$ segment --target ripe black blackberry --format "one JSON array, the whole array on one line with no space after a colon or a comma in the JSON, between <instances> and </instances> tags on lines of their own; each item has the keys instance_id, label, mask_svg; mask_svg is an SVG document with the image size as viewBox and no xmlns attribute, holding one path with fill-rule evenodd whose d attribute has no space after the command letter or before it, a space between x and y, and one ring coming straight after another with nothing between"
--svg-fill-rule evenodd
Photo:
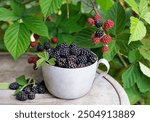
<instances>
[{"instance_id":1,"label":"ripe black blackberry","mask_svg":"<svg viewBox=\"0 0 150 122\"><path fill-rule=\"evenodd\" d=\"M77 47L77 45L73 43L73 45L72 43L69 47L72 51L72 49L76 49Z\"/></svg>"},{"instance_id":2,"label":"ripe black blackberry","mask_svg":"<svg viewBox=\"0 0 150 122\"><path fill-rule=\"evenodd\" d=\"M61 58L60 55L60 51L57 50L57 52L56 50L52 56L54 58L57 60L60 58Z\"/></svg>"},{"instance_id":3,"label":"ripe black blackberry","mask_svg":"<svg viewBox=\"0 0 150 122\"><path fill-rule=\"evenodd\" d=\"M28 99L28 95L23 91L19 92L16 96L16 99L22 101L26 101Z\"/></svg>"},{"instance_id":4,"label":"ripe black blackberry","mask_svg":"<svg viewBox=\"0 0 150 122\"><path fill-rule=\"evenodd\" d=\"M35 93L34 92L30 92L28 95L28 99L32 100L35 99Z\"/></svg>"},{"instance_id":5,"label":"ripe black blackberry","mask_svg":"<svg viewBox=\"0 0 150 122\"><path fill-rule=\"evenodd\" d=\"M37 47L37 51L44 51L44 46L39 44Z\"/></svg>"},{"instance_id":6,"label":"ripe black blackberry","mask_svg":"<svg viewBox=\"0 0 150 122\"><path fill-rule=\"evenodd\" d=\"M87 62L87 57L84 55L80 55L82 56L78 56L76 63L77 61L77 64L86 64Z\"/></svg>"},{"instance_id":7,"label":"ripe black blackberry","mask_svg":"<svg viewBox=\"0 0 150 122\"><path fill-rule=\"evenodd\" d=\"M39 94L43 94L46 93L47 90L45 86L43 85L38 85L38 92Z\"/></svg>"},{"instance_id":8,"label":"ripe black blackberry","mask_svg":"<svg viewBox=\"0 0 150 122\"><path fill-rule=\"evenodd\" d=\"M35 94L38 93L38 87L37 86L33 86L31 89L31 91L35 93Z\"/></svg>"},{"instance_id":9,"label":"ripe black blackberry","mask_svg":"<svg viewBox=\"0 0 150 122\"><path fill-rule=\"evenodd\" d=\"M88 56L91 55L91 51L88 49L82 48L84 49L81 49L80 55Z\"/></svg>"},{"instance_id":10,"label":"ripe black blackberry","mask_svg":"<svg viewBox=\"0 0 150 122\"><path fill-rule=\"evenodd\" d=\"M49 59L50 58L54 56L54 49L53 48L49 48L47 51L49 55Z\"/></svg>"},{"instance_id":11,"label":"ripe black blackberry","mask_svg":"<svg viewBox=\"0 0 150 122\"><path fill-rule=\"evenodd\" d=\"M14 82L9 85L9 89L15 90L19 88L19 84L16 82Z\"/></svg>"},{"instance_id":12,"label":"ripe black blackberry","mask_svg":"<svg viewBox=\"0 0 150 122\"><path fill-rule=\"evenodd\" d=\"M68 66L66 67L71 68L77 68L77 64L76 63L72 61L68 61Z\"/></svg>"},{"instance_id":13,"label":"ripe black blackberry","mask_svg":"<svg viewBox=\"0 0 150 122\"><path fill-rule=\"evenodd\" d=\"M51 47L50 46L49 42L45 42L44 45L44 49L47 50Z\"/></svg>"},{"instance_id":14,"label":"ripe black blackberry","mask_svg":"<svg viewBox=\"0 0 150 122\"><path fill-rule=\"evenodd\" d=\"M32 89L31 85L26 86L23 90L26 94L29 94L31 91L31 87Z\"/></svg>"},{"instance_id":15,"label":"ripe black blackberry","mask_svg":"<svg viewBox=\"0 0 150 122\"><path fill-rule=\"evenodd\" d=\"M81 63L82 64L78 64L77 67L77 68L81 68L87 66L85 64Z\"/></svg>"},{"instance_id":16,"label":"ripe black blackberry","mask_svg":"<svg viewBox=\"0 0 150 122\"><path fill-rule=\"evenodd\" d=\"M95 21L95 25L97 28L102 27L103 23L104 22L99 21Z\"/></svg>"},{"instance_id":17,"label":"ripe black blackberry","mask_svg":"<svg viewBox=\"0 0 150 122\"><path fill-rule=\"evenodd\" d=\"M56 50L64 49L65 48L69 48L69 46L65 43L61 44L60 44L56 46Z\"/></svg>"},{"instance_id":18,"label":"ripe black blackberry","mask_svg":"<svg viewBox=\"0 0 150 122\"><path fill-rule=\"evenodd\" d=\"M76 62L77 58L75 55L71 55L69 56L68 56L67 60L70 61Z\"/></svg>"},{"instance_id":19,"label":"ripe black blackberry","mask_svg":"<svg viewBox=\"0 0 150 122\"><path fill-rule=\"evenodd\" d=\"M67 61L66 58L59 58L58 60L57 58L56 65L60 67L64 67L65 69Z\"/></svg>"},{"instance_id":20,"label":"ripe black blackberry","mask_svg":"<svg viewBox=\"0 0 150 122\"><path fill-rule=\"evenodd\" d=\"M60 51L60 57L64 58L62 57L68 57L70 55L70 51L69 48L66 48L58 50Z\"/></svg>"},{"instance_id":21,"label":"ripe black blackberry","mask_svg":"<svg viewBox=\"0 0 150 122\"><path fill-rule=\"evenodd\" d=\"M81 49L79 48L73 48L75 49L70 49L70 54L72 55L76 55L76 56L80 55L81 51Z\"/></svg>"},{"instance_id":22,"label":"ripe black blackberry","mask_svg":"<svg viewBox=\"0 0 150 122\"><path fill-rule=\"evenodd\" d=\"M88 61L92 63L95 63L97 59L96 55L93 54L88 56Z\"/></svg>"},{"instance_id":23,"label":"ripe black blackberry","mask_svg":"<svg viewBox=\"0 0 150 122\"><path fill-rule=\"evenodd\" d=\"M104 35L104 31L102 30L98 30L95 32L95 36L98 37L102 37Z\"/></svg>"},{"instance_id":24,"label":"ripe black blackberry","mask_svg":"<svg viewBox=\"0 0 150 122\"><path fill-rule=\"evenodd\" d=\"M85 66L89 66L93 64L90 62L88 62L88 64L87 62Z\"/></svg>"}]
</instances>

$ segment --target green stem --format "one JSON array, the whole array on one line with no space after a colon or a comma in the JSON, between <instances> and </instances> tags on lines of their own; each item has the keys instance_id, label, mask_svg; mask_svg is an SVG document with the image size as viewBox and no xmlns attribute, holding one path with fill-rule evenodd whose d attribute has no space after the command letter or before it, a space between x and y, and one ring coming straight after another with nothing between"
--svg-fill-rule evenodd
<instances>
[{"instance_id":1,"label":"green stem","mask_svg":"<svg viewBox=\"0 0 150 122\"><path fill-rule=\"evenodd\" d=\"M128 66L127 64L120 53L118 51L117 55L118 53L118 56L125 68L129 67Z\"/></svg>"}]
</instances>

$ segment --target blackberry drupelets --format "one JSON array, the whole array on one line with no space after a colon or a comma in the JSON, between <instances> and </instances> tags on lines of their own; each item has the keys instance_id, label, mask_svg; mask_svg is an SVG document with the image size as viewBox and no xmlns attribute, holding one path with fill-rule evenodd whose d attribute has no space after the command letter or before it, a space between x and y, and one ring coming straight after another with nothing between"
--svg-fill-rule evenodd
<instances>
[{"instance_id":1,"label":"blackberry drupelets","mask_svg":"<svg viewBox=\"0 0 150 122\"><path fill-rule=\"evenodd\" d=\"M99 21L95 21L95 25L97 28L102 27L103 23L104 22Z\"/></svg>"},{"instance_id":2,"label":"blackberry drupelets","mask_svg":"<svg viewBox=\"0 0 150 122\"><path fill-rule=\"evenodd\" d=\"M82 56L78 56L76 63L77 61L77 64L86 64L87 62L87 57L84 55L80 55Z\"/></svg>"},{"instance_id":3,"label":"blackberry drupelets","mask_svg":"<svg viewBox=\"0 0 150 122\"><path fill-rule=\"evenodd\" d=\"M35 93L34 92L30 92L28 95L28 99L32 100L35 99Z\"/></svg>"},{"instance_id":4,"label":"blackberry drupelets","mask_svg":"<svg viewBox=\"0 0 150 122\"><path fill-rule=\"evenodd\" d=\"M70 61L76 62L77 60L77 56L75 55L72 55L68 56L67 60Z\"/></svg>"},{"instance_id":5,"label":"blackberry drupelets","mask_svg":"<svg viewBox=\"0 0 150 122\"><path fill-rule=\"evenodd\" d=\"M39 44L37 47L37 51L44 51L44 46Z\"/></svg>"},{"instance_id":6,"label":"blackberry drupelets","mask_svg":"<svg viewBox=\"0 0 150 122\"><path fill-rule=\"evenodd\" d=\"M56 61L56 65L60 67L66 67L67 60L65 59L67 58L60 58Z\"/></svg>"},{"instance_id":7,"label":"blackberry drupelets","mask_svg":"<svg viewBox=\"0 0 150 122\"><path fill-rule=\"evenodd\" d=\"M68 64L67 68L77 68L77 64L76 63L72 61L68 61Z\"/></svg>"},{"instance_id":8,"label":"blackberry drupelets","mask_svg":"<svg viewBox=\"0 0 150 122\"><path fill-rule=\"evenodd\" d=\"M22 101L26 101L28 99L28 95L23 91L19 92L16 96L16 99Z\"/></svg>"},{"instance_id":9,"label":"blackberry drupelets","mask_svg":"<svg viewBox=\"0 0 150 122\"><path fill-rule=\"evenodd\" d=\"M29 94L31 91L32 86L31 85L29 85L27 86L22 90L27 94Z\"/></svg>"},{"instance_id":10,"label":"blackberry drupelets","mask_svg":"<svg viewBox=\"0 0 150 122\"><path fill-rule=\"evenodd\" d=\"M32 87L31 90L31 91L35 93L35 94L38 93L38 87L36 85Z\"/></svg>"},{"instance_id":11,"label":"blackberry drupelets","mask_svg":"<svg viewBox=\"0 0 150 122\"><path fill-rule=\"evenodd\" d=\"M104 35L104 31L102 30L98 30L95 32L95 36L98 37L102 37Z\"/></svg>"},{"instance_id":12,"label":"blackberry drupelets","mask_svg":"<svg viewBox=\"0 0 150 122\"><path fill-rule=\"evenodd\" d=\"M47 50L51 47L50 46L49 42L45 42L44 45L44 49Z\"/></svg>"},{"instance_id":13,"label":"blackberry drupelets","mask_svg":"<svg viewBox=\"0 0 150 122\"><path fill-rule=\"evenodd\" d=\"M15 90L19 88L19 84L16 82L14 82L9 85L9 89Z\"/></svg>"}]
</instances>

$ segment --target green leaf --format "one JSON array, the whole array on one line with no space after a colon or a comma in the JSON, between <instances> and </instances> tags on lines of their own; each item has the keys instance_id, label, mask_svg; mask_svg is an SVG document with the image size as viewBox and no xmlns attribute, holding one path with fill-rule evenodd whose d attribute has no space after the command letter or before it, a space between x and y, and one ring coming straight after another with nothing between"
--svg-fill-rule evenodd
<instances>
[{"instance_id":1,"label":"green leaf","mask_svg":"<svg viewBox=\"0 0 150 122\"><path fill-rule=\"evenodd\" d=\"M127 2L131 7L133 11L135 11L139 16L139 12L138 7L135 1L136 0L125 0L125 2Z\"/></svg>"},{"instance_id":2,"label":"green leaf","mask_svg":"<svg viewBox=\"0 0 150 122\"><path fill-rule=\"evenodd\" d=\"M133 64L122 74L122 76L123 84L125 88L129 88L133 86L137 81L138 79L139 81L139 75L138 77L139 74L137 65Z\"/></svg>"},{"instance_id":3,"label":"green leaf","mask_svg":"<svg viewBox=\"0 0 150 122\"><path fill-rule=\"evenodd\" d=\"M123 33L119 35L118 35L116 39L117 41L116 42L119 48L120 48L120 52L121 52L126 55L127 53L128 55L128 52L134 49L135 49L139 48L142 44L140 41L132 42L129 44L128 43L130 34L128 33Z\"/></svg>"},{"instance_id":4,"label":"green leaf","mask_svg":"<svg viewBox=\"0 0 150 122\"><path fill-rule=\"evenodd\" d=\"M141 48L139 48L140 54L146 59L150 62L150 45L149 40L150 42L149 38L144 38L142 41L143 46L142 44Z\"/></svg>"},{"instance_id":5,"label":"green leaf","mask_svg":"<svg viewBox=\"0 0 150 122\"><path fill-rule=\"evenodd\" d=\"M48 29L44 22L34 17L28 16L26 17L25 18L24 16L23 21L27 27L28 28L33 32L42 36L50 37L49 36L48 31Z\"/></svg>"},{"instance_id":6,"label":"green leaf","mask_svg":"<svg viewBox=\"0 0 150 122\"><path fill-rule=\"evenodd\" d=\"M117 41L113 40L109 43L109 49L108 53L103 54L103 57L107 59L109 61L111 61L117 53L118 52L118 48L116 44L116 42Z\"/></svg>"},{"instance_id":7,"label":"green leaf","mask_svg":"<svg viewBox=\"0 0 150 122\"><path fill-rule=\"evenodd\" d=\"M45 59L42 58L40 59L36 62L36 66L37 68L42 66L45 62Z\"/></svg>"},{"instance_id":8,"label":"green leaf","mask_svg":"<svg viewBox=\"0 0 150 122\"><path fill-rule=\"evenodd\" d=\"M148 12L148 1L146 0L140 0L139 10L140 14L140 17L143 17L145 14L146 13Z\"/></svg>"},{"instance_id":9,"label":"green leaf","mask_svg":"<svg viewBox=\"0 0 150 122\"><path fill-rule=\"evenodd\" d=\"M96 1L100 6L101 9L105 12L107 12L112 6L114 2L112 1L114 0L96 0Z\"/></svg>"},{"instance_id":10,"label":"green leaf","mask_svg":"<svg viewBox=\"0 0 150 122\"><path fill-rule=\"evenodd\" d=\"M150 90L150 78L144 75L140 70L139 68L139 77L138 75L139 79L138 81L137 79L137 85L139 89L142 93L147 92L149 92Z\"/></svg>"},{"instance_id":11,"label":"green leaf","mask_svg":"<svg viewBox=\"0 0 150 122\"><path fill-rule=\"evenodd\" d=\"M12 25L6 30L4 37L4 39L5 45L8 50L15 60L19 57L28 49L30 42L30 32L23 23L16 23Z\"/></svg>"},{"instance_id":12,"label":"green leaf","mask_svg":"<svg viewBox=\"0 0 150 122\"><path fill-rule=\"evenodd\" d=\"M150 62L150 50L145 48L140 48L139 50L142 56Z\"/></svg>"},{"instance_id":13,"label":"green leaf","mask_svg":"<svg viewBox=\"0 0 150 122\"><path fill-rule=\"evenodd\" d=\"M140 99L141 101L142 96L141 98L141 94L136 85L133 86L129 88L125 88L125 92L126 91L129 98L130 102L132 105L136 104Z\"/></svg>"},{"instance_id":14,"label":"green leaf","mask_svg":"<svg viewBox=\"0 0 150 122\"><path fill-rule=\"evenodd\" d=\"M137 62L136 61L141 59L141 56L139 50L135 49L136 50L131 50L128 55L129 61L131 63Z\"/></svg>"},{"instance_id":15,"label":"green leaf","mask_svg":"<svg viewBox=\"0 0 150 122\"><path fill-rule=\"evenodd\" d=\"M71 19L72 20L68 19L63 19L65 20L61 22L59 26L62 31L67 33L71 33L80 31L82 28L78 23Z\"/></svg>"},{"instance_id":16,"label":"green leaf","mask_svg":"<svg viewBox=\"0 0 150 122\"><path fill-rule=\"evenodd\" d=\"M0 90L5 90L9 89L9 87L10 83L3 82L1 83L0 84Z\"/></svg>"},{"instance_id":17,"label":"green leaf","mask_svg":"<svg viewBox=\"0 0 150 122\"><path fill-rule=\"evenodd\" d=\"M150 105L150 92L146 92L145 94L144 92L144 97L145 103L146 105Z\"/></svg>"},{"instance_id":18,"label":"green leaf","mask_svg":"<svg viewBox=\"0 0 150 122\"><path fill-rule=\"evenodd\" d=\"M150 12L148 12L142 17L149 25L150 23Z\"/></svg>"},{"instance_id":19,"label":"green leaf","mask_svg":"<svg viewBox=\"0 0 150 122\"><path fill-rule=\"evenodd\" d=\"M52 58L47 61L50 65L55 65L55 63L56 59L54 58Z\"/></svg>"},{"instance_id":20,"label":"green leaf","mask_svg":"<svg viewBox=\"0 0 150 122\"><path fill-rule=\"evenodd\" d=\"M90 0L82 0L81 5L81 12L84 13L90 13L92 9L92 8L84 3L85 2L89 4L90 4Z\"/></svg>"},{"instance_id":21,"label":"green leaf","mask_svg":"<svg viewBox=\"0 0 150 122\"><path fill-rule=\"evenodd\" d=\"M130 20L131 20L130 33L131 34L130 37L129 43L133 41L135 41L142 40L146 34L146 29L143 22L138 19L134 17L131 17Z\"/></svg>"},{"instance_id":22,"label":"green leaf","mask_svg":"<svg viewBox=\"0 0 150 122\"><path fill-rule=\"evenodd\" d=\"M48 52L40 52L42 53L37 53L37 56L42 59L47 60L49 59L49 55Z\"/></svg>"},{"instance_id":23,"label":"green leaf","mask_svg":"<svg viewBox=\"0 0 150 122\"><path fill-rule=\"evenodd\" d=\"M40 5L42 12L43 13L45 18L50 15L56 12L61 6L63 1L61 0L39 0Z\"/></svg>"},{"instance_id":24,"label":"green leaf","mask_svg":"<svg viewBox=\"0 0 150 122\"><path fill-rule=\"evenodd\" d=\"M27 85L27 82L24 75L19 76L17 79L16 77L16 81L19 85L24 86L26 83Z\"/></svg>"},{"instance_id":25,"label":"green leaf","mask_svg":"<svg viewBox=\"0 0 150 122\"><path fill-rule=\"evenodd\" d=\"M110 31L111 33L115 35L120 33L124 30L125 24L126 15L124 10L122 6L121 7L120 2L116 2L113 6L107 13L106 18L114 21L114 26Z\"/></svg>"},{"instance_id":26,"label":"green leaf","mask_svg":"<svg viewBox=\"0 0 150 122\"><path fill-rule=\"evenodd\" d=\"M149 68L142 63L140 61L139 64L140 68L144 75L148 76L149 78L150 76L150 68Z\"/></svg>"},{"instance_id":27,"label":"green leaf","mask_svg":"<svg viewBox=\"0 0 150 122\"><path fill-rule=\"evenodd\" d=\"M62 44L62 43L71 44L73 42L74 38L74 36L70 34L59 34L58 36L59 42L57 43Z\"/></svg>"},{"instance_id":28,"label":"green leaf","mask_svg":"<svg viewBox=\"0 0 150 122\"><path fill-rule=\"evenodd\" d=\"M18 19L18 17L11 11L5 8L2 8L1 6L0 11L0 21L13 21Z\"/></svg>"},{"instance_id":29,"label":"green leaf","mask_svg":"<svg viewBox=\"0 0 150 122\"><path fill-rule=\"evenodd\" d=\"M24 13L24 9L25 9L23 5L19 3L14 0L11 0L11 7L13 10L13 11L16 15L21 17Z\"/></svg>"}]
</instances>

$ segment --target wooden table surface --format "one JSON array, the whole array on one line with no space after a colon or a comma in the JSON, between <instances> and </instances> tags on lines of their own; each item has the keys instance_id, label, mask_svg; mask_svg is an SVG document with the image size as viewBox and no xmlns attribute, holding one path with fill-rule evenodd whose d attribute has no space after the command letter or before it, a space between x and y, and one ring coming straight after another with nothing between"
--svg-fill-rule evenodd
<instances>
[{"instance_id":1,"label":"wooden table surface","mask_svg":"<svg viewBox=\"0 0 150 122\"><path fill-rule=\"evenodd\" d=\"M4 104L13 105L17 104L20 105L26 104L27 105L40 105L38 104L47 105L128 105L130 104L128 99L127 95L124 90L117 81L112 78L112 77L108 75L106 76L95 80L91 89L88 94L80 98L72 100L69 100L59 99L55 97L48 93L46 94L37 94L35 99L33 100L28 100L24 102L23 102L16 100L14 96L12 94L15 92L12 90L0 90L0 104ZM4 53L0 54L0 82L14 82L16 77L17 77L23 74L27 77L29 77L32 75L37 81L41 81L43 79L41 69L35 71L32 69L32 65L29 65L27 62L28 57L33 54L27 54L23 56L16 62L14 62L10 55L6 53L7 54ZM96 77L102 71L98 70L97 71Z\"/></svg>"}]
</instances>

